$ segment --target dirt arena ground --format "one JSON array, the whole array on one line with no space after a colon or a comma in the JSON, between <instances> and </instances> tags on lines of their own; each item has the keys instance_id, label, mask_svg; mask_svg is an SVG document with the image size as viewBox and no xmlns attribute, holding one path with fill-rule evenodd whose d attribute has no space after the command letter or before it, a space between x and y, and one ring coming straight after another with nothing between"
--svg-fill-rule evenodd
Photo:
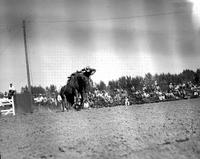
<instances>
[{"instance_id":1,"label":"dirt arena ground","mask_svg":"<svg viewBox=\"0 0 200 159\"><path fill-rule=\"evenodd\" d=\"M47 159L56 159L79 158L96 159L100 158L109 159L159 159L200 159L200 98L194 99L141 105L123 106L108 108L95 109L76 111L72 110L68 112L60 112L45 110L42 109L31 114L21 115L13 117L0 117L0 147L1 159L31 159L36 158Z\"/></svg>"}]
</instances>

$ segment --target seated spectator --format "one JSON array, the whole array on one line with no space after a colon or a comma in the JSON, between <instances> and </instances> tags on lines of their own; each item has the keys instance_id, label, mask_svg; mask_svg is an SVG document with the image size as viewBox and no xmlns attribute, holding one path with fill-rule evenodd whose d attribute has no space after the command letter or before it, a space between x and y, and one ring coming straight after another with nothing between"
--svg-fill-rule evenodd
<instances>
[{"instance_id":1,"label":"seated spectator","mask_svg":"<svg viewBox=\"0 0 200 159\"><path fill-rule=\"evenodd\" d=\"M145 92L147 91L147 87L144 85L142 89L144 93Z\"/></svg>"},{"instance_id":2,"label":"seated spectator","mask_svg":"<svg viewBox=\"0 0 200 159\"><path fill-rule=\"evenodd\" d=\"M142 97L147 98L151 97L149 96L151 95L145 92L143 92Z\"/></svg>"},{"instance_id":3,"label":"seated spectator","mask_svg":"<svg viewBox=\"0 0 200 159\"><path fill-rule=\"evenodd\" d=\"M165 95L160 91L158 92L157 93L158 97L160 101L165 101Z\"/></svg>"},{"instance_id":4,"label":"seated spectator","mask_svg":"<svg viewBox=\"0 0 200 159\"><path fill-rule=\"evenodd\" d=\"M84 102L84 108L88 109L90 106L88 101L86 99Z\"/></svg>"},{"instance_id":5,"label":"seated spectator","mask_svg":"<svg viewBox=\"0 0 200 159\"><path fill-rule=\"evenodd\" d=\"M172 83L170 83L169 86L169 90L168 91L169 93L173 92L174 87Z\"/></svg>"}]
</instances>

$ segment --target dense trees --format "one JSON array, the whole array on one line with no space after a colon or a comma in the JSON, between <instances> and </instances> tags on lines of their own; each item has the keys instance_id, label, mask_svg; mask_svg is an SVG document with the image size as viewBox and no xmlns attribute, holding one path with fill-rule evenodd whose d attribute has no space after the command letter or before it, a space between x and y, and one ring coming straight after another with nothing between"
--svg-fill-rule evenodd
<instances>
[{"instance_id":1,"label":"dense trees","mask_svg":"<svg viewBox=\"0 0 200 159\"><path fill-rule=\"evenodd\" d=\"M166 91L168 88L169 83L172 83L176 85L179 84L187 83L188 82L192 82L193 84L200 85L200 69L197 69L196 72L192 71L193 70L185 69L187 70L183 70L183 72L179 74L174 74L166 73L168 74L161 73L163 74L157 74L153 75L149 73L148 73L143 77L135 76L137 77L125 76L121 77L117 80L113 80L109 82L107 87L110 92L112 92L116 89L123 89L128 91L128 93L131 93L131 91L138 90L143 90L141 89L145 86L149 91L153 89L154 83L156 80L158 84L163 91Z\"/></svg>"},{"instance_id":2,"label":"dense trees","mask_svg":"<svg viewBox=\"0 0 200 159\"><path fill-rule=\"evenodd\" d=\"M33 95L38 96L40 94L46 94L48 96L52 96L52 95L57 93L57 89L55 85L51 84L53 85L51 85L48 87L44 88L41 86L31 86L31 90ZM25 93L28 92L28 87L26 86L21 88L21 93Z\"/></svg>"},{"instance_id":3,"label":"dense trees","mask_svg":"<svg viewBox=\"0 0 200 159\"><path fill-rule=\"evenodd\" d=\"M47 95L48 96L52 96L56 94L57 94L57 87L55 85L51 84L48 88L47 86L45 90Z\"/></svg>"},{"instance_id":4,"label":"dense trees","mask_svg":"<svg viewBox=\"0 0 200 159\"><path fill-rule=\"evenodd\" d=\"M97 89L103 91L101 90L106 90L106 84L102 81L101 80L99 84L96 84L96 87Z\"/></svg>"},{"instance_id":5,"label":"dense trees","mask_svg":"<svg viewBox=\"0 0 200 159\"><path fill-rule=\"evenodd\" d=\"M45 94L45 89L41 86L31 86L32 94L34 95ZM28 87L26 86L21 88L21 93L25 93L28 92Z\"/></svg>"}]
</instances>

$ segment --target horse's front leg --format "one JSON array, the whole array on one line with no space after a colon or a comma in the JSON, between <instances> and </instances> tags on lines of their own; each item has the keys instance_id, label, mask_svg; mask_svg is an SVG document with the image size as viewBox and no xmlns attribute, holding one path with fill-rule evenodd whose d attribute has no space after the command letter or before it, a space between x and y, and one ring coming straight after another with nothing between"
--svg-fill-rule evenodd
<instances>
[{"instance_id":1,"label":"horse's front leg","mask_svg":"<svg viewBox=\"0 0 200 159\"><path fill-rule=\"evenodd\" d=\"M74 102L73 107L78 110L79 108L80 110L80 107L79 104L80 106L79 101L79 94L77 90L75 90Z\"/></svg>"},{"instance_id":2,"label":"horse's front leg","mask_svg":"<svg viewBox=\"0 0 200 159\"><path fill-rule=\"evenodd\" d=\"M61 103L62 110L64 113L65 107L66 109L67 100L65 95L63 95L64 98Z\"/></svg>"},{"instance_id":3,"label":"horse's front leg","mask_svg":"<svg viewBox=\"0 0 200 159\"><path fill-rule=\"evenodd\" d=\"M81 96L80 110L81 109L83 109L84 105L84 93L82 91Z\"/></svg>"}]
</instances>

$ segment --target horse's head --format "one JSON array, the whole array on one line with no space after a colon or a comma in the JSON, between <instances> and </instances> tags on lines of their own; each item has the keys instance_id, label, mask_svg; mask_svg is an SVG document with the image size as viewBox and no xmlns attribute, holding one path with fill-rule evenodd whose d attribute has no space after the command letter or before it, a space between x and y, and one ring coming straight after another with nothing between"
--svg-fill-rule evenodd
<instances>
[{"instance_id":1,"label":"horse's head","mask_svg":"<svg viewBox=\"0 0 200 159\"><path fill-rule=\"evenodd\" d=\"M97 70L89 67L87 67L82 70L82 71L85 76L89 77L95 73L96 71Z\"/></svg>"}]
</instances>

